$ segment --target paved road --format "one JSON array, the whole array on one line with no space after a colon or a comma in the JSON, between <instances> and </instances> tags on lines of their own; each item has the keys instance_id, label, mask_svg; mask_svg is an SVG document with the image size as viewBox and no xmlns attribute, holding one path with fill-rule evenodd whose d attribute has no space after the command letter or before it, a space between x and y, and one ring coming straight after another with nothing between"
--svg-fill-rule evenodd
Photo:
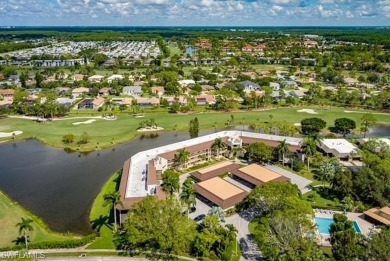
<instances>
[{"instance_id":1,"label":"paved road","mask_svg":"<svg viewBox=\"0 0 390 261\"><path fill-rule=\"evenodd\" d=\"M52 261L76 261L74 260L81 261L146 261L149 259L142 258L122 257L45 257L44 261L45 260Z\"/></svg>"},{"instance_id":2,"label":"paved road","mask_svg":"<svg viewBox=\"0 0 390 261\"><path fill-rule=\"evenodd\" d=\"M312 181L308 179L302 177L290 171L284 169L280 167L273 165L267 165L264 167L275 172L286 177L290 178L291 182L291 183L296 184L303 194L304 194L310 191L311 190L309 185L313 182Z\"/></svg>"}]
</instances>

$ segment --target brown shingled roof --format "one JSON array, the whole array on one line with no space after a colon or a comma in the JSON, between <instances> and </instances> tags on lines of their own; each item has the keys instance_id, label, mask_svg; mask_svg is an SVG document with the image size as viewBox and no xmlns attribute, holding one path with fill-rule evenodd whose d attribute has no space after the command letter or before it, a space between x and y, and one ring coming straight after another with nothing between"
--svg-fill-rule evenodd
<instances>
[{"instance_id":1,"label":"brown shingled roof","mask_svg":"<svg viewBox=\"0 0 390 261\"><path fill-rule=\"evenodd\" d=\"M254 138L241 136L242 142L244 144L249 144L257 142L261 142L271 147L277 147L280 143L279 141L273 140L269 140ZM289 151L292 152L297 152L300 148L300 146L293 145L289 145Z\"/></svg>"},{"instance_id":2,"label":"brown shingled roof","mask_svg":"<svg viewBox=\"0 0 390 261\"><path fill-rule=\"evenodd\" d=\"M225 173L230 172L237 169L241 167L240 165L231 163L232 162L225 162L214 165L216 168L211 169L208 171L209 168L204 169L191 173L190 175L199 181L202 181L210 179L221 175ZM217 166L220 165L220 167Z\"/></svg>"},{"instance_id":3,"label":"brown shingled roof","mask_svg":"<svg viewBox=\"0 0 390 261\"><path fill-rule=\"evenodd\" d=\"M153 160L149 160L148 167L148 171L147 184L150 185L156 185L157 183L156 173L156 169L154 164L154 160L152 159Z\"/></svg>"},{"instance_id":4,"label":"brown shingled roof","mask_svg":"<svg viewBox=\"0 0 390 261\"><path fill-rule=\"evenodd\" d=\"M214 141L210 141L201 143L191 146L185 147L186 151L190 152L192 154L200 151L209 149L211 148ZM163 158L168 160L172 160L175 158L175 154L177 154L177 150L175 150L167 152L157 155ZM227 142L228 137L224 137L222 138L223 142Z\"/></svg>"}]
</instances>

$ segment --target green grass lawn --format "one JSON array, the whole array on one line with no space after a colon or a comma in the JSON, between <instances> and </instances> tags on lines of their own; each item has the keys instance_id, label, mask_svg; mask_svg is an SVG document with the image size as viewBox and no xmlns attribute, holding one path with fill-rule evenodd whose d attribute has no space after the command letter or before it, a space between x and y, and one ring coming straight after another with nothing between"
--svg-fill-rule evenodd
<instances>
[{"instance_id":1,"label":"green grass lawn","mask_svg":"<svg viewBox=\"0 0 390 261\"><path fill-rule=\"evenodd\" d=\"M331 193L327 194L322 191L321 191L320 187L316 187L315 189L303 195L303 198L309 202L312 206L314 208L331 209L336 210L341 209L340 203L338 199Z\"/></svg>"},{"instance_id":2,"label":"green grass lawn","mask_svg":"<svg viewBox=\"0 0 390 261\"><path fill-rule=\"evenodd\" d=\"M93 243L88 246L88 249L115 249L115 246L113 242L113 234L112 230L111 223L113 223L112 209L103 206L104 202L104 195L110 192L118 190L120 180L120 176L121 172L117 172L109 179L100 192L96 198L93 204L90 214L90 220L92 224L96 224L100 228L95 229L100 233L100 237L97 238ZM107 218L108 222L102 222L102 220L106 220Z\"/></svg>"},{"instance_id":3,"label":"green grass lawn","mask_svg":"<svg viewBox=\"0 0 390 261\"><path fill-rule=\"evenodd\" d=\"M0 131L10 132L19 130L24 132L22 135L16 137L16 139L24 139L34 137L43 142L56 147L68 147L75 150L86 151L110 147L116 144L127 142L136 136L139 123L150 118L154 118L158 126L163 127L165 131L172 131L176 128L178 132L188 132L188 124L191 119L198 117L201 130L207 130L214 129L215 125L217 130L224 128L227 121L230 120L230 115L234 115L236 125L249 124L258 121L269 121L269 115L273 115L272 122L283 121L291 123L299 123L303 118L314 117L319 117L325 120L328 124L328 126L332 126L335 119L342 117L347 117L356 121L358 127L363 113L345 113L343 108L321 109L314 109L318 114L314 115L310 114L297 112L298 108L278 108L274 109L260 111L222 112L212 112L193 114L181 115L162 112L145 113L145 118L136 118L128 113L123 113L118 115L118 119L114 121L109 121L98 119L94 122L90 124L74 125L72 123L85 121L89 119L73 119L41 123L37 123L31 120L10 118L6 118L0 119ZM89 144L77 146L77 141L84 132L87 132L91 138ZM76 136L75 142L71 144L63 144L62 139L63 135L71 133ZM72 113L69 117L88 117L92 115L102 115L96 112L79 112L78 114ZM378 114L376 116L379 122L386 123L390 123L390 119L389 114ZM8 139L3 137L0 142Z\"/></svg>"},{"instance_id":4,"label":"green grass lawn","mask_svg":"<svg viewBox=\"0 0 390 261\"><path fill-rule=\"evenodd\" d=\"M168 46L168 47L170 51L170 55L171 57L175 55L176 54L180 56L182 53L178 46L176 45L172 45L172 44Z\"/></svg>"},{"instance_id":5,"label":"green grass lawn","mask_svg":"<svg viewBox=\"0 0 390 261\"><path fill-rule=\"evenodd\" d=\"M20 236L16 224L20 222L21 218L29 218L34 221L32 225L34 230L29 233L30 238L30 242L51 241L59 241L73 238L75 237L63 235L50 231L47 227L41 220L24 209L20 205L15 202L11 201L6 195L1 192L0 193L0 247L13 246L15 245L14 241Z\"/></svg>"}]
</instances>

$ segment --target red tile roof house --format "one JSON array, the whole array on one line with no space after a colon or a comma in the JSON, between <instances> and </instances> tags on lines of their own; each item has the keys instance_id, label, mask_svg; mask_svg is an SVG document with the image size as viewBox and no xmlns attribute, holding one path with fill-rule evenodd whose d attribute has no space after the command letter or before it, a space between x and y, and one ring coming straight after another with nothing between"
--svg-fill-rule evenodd
<instances>
[{"instance_id":1,"label":"red tile roof house","mask_svg":"<svg viewBox=\"0 0 390 261\"><path fill-rule=\"evenodd\" d=\"M11 89L0 89L0 106L7 105L11 105L13 102L13 97L15 90Z\"/></svg>"},{"instance_id":2,"label":"red tile roof house","mask_svg":"<svg viewBox=\"0 0 390 261\"><path fill-rule=\"evenodd\" d=\"M216 103L216 101L215 96L211 95L203 94L205 95L200 95L195 98L198 105L212 105Z\"/></svg>"},{"instance_id":3,"label":"red tile roof house","mask_svg":"<svg viewBox=\"0 0 390 261\"><path fill-rule=\"evenodd\" d=\"M0 89L0 97L6 98L5 97L9 98L12 98L14 96L15 90L13 89Z\"/></svg>"}]
</instances>

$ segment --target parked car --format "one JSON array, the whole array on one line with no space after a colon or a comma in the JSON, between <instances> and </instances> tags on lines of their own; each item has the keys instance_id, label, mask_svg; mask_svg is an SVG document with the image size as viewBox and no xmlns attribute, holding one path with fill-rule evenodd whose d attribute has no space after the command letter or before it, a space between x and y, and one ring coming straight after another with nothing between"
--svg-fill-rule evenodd
<instances>
[{"instance_id":1,"label":"parked car","mask_svg":"<svg viewBox=\"0 0 390 261\"><path fill-rule=\"evenodd\" d=\"M198 222L204 219L206 215L205 214L201 214L194 218L195 221Z\"/></svg>"}]
</instances>

